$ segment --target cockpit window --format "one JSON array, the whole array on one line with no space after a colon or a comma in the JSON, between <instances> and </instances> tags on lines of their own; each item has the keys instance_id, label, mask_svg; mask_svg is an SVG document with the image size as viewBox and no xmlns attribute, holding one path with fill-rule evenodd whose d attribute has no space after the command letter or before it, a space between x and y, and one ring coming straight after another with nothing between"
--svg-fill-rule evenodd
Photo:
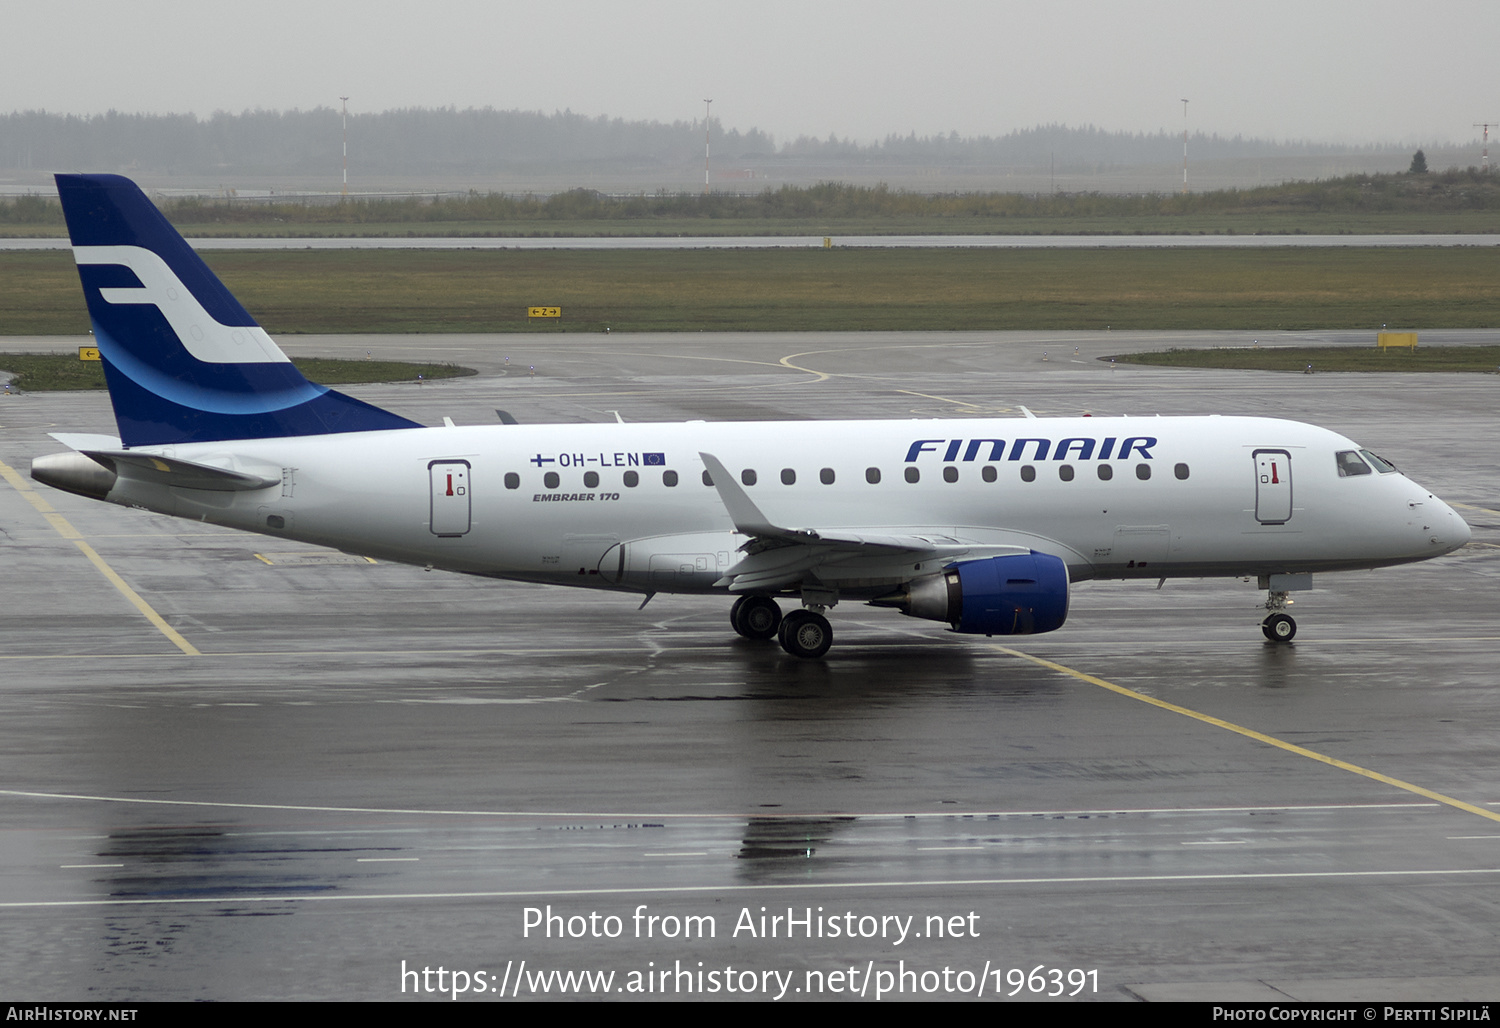
<instances>
[{"instance_id":1,"label":"cockpit window","mask_svg":"<svg viewBox=\"0 0 1500 1028\"><path fill-rule=\"evenodd\" d=\"M1336 456L1339 477L1346 477L1371 474L1371 470L1356 451L1339 451Z\"/></svg>"},{"instance_id":2,"label":"cockpit window","mask_svg":"<svg viewBox=\"0 0 1500 1028\"><path fill-rule=\"evenodd\" d=\"M1359 453L1379 472L1383 474L1394 473L1398 470L1393 464L1368 450L1360 450Z\"/></svg>"}]
</instances>

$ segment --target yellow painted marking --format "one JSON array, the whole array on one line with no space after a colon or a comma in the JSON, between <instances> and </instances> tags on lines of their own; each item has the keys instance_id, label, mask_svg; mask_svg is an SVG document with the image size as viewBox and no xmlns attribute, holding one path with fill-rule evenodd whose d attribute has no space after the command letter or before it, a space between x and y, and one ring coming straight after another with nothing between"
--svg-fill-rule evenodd
<instances>
[{"instance_id":1,"label":"yellow painted marking","mask_svg":"<svg viewBox=\"0 0 1500 1028\"><path fill-rule=\"evenodd\" d=\"M202 653L172 627L137 593L104 560L72 525L60 514L16 471L0 461L0 476L29 502L63 538L72 541L101 574L155 627L186 655L198 656Z\"/></svg>"},{"instance_id":2,"label":"yellow painted marking","mask_svg":"<svg viewBox=\"0 0 1500 1028\"><path fill-rule=\"evenodd\" d=\"M815 380L819 382L828 381L833 376L829 373L821 372L792 363L792 359L827 351L810 351L808 352L789 355L780 359L778 363L790 369L804 372L816 376Z\"/></svg>"},{"instance_id":3,"label":"yellow painted marking","mask_svg":"<svg viewBox=\"0 0 1500 1028\"><path fill-rule=\"evenodd\" d=\"M82 535L60 514L53 512L48 512L43 515L54 529L66 539L75 540L82 539Z\"/></svg>"},{"instance_id":4,"label":"yellow painted marking","mask_svg":"<svg viewBox=\"0 0 1500 1028\"><path fill-rule=\"evenodd\" d=\"M1465 509L1479 511L1493 515L1500 516L1500 511L1485 507L1457 502L1453 502L1451 506Z\"/></svg>"},{"instance_id":5,"label":"yellow painted marking","mask_svg":"<svg viewBox=\"0 0 1500 1028\"><path fill-rule=\"evenodd\" d=\"M338 552L316 551L294 551L290 552L253 553L255 558L270 566L342 566L366 564L373 565L379 563L374 559L363 556Z\"/></svg>"},{"instance_id":6,"label":"yellow painted marking","mask_svg":"<svg viewBox=\"0 0 1500 1028\"><path fill-rule=\"evenodd\" d=\"M1242 726L1140 693L1048 660L1003 646L993 645L994 650L1025 660L1132 699L1152 705L1263 743L1436 801L1443 804L1495 821L1500 821L1500 813L1491 812L1481 807L1369 769L1319 753Z\"/></svg>"},{"instance_id":7,"label":"yellow painted marking","mask_svg":"<svg viewBox=\"0 0 1500 1028\"><path fill-rule=\"evenodd\" d=\"M0 477L23 495L36 492L25 479L17 472L4 463L0 461Z\"/></svg>"}]
</instances>

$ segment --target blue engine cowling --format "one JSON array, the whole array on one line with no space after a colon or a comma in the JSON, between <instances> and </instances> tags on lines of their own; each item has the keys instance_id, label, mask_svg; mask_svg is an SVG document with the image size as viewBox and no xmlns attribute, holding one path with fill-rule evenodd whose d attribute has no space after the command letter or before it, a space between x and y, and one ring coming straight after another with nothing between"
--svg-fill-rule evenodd
<instances>
[{"instance_id":1,"label":"blue engine cowling","mask_svg":"<svg viewBox=\"0 0 1500 1028\"><path fill-rule=\"evenodd\" d=\"M1033 552L968 561L951 566L939 574L914 580L893 594L871 601L874 605L896 607L911 616L948 622L957 633L1000 635L1036 634L1056 630L1065 623L1068 606L1068 572L1063 560L1048 554Z\"/></svg>"},{"instance_id":2,"label":"blue engine cowling","mask_svg":"<svg viewBox=\"0 0 1500 1028\"><path fill-rule=\"evenodd\" d=\"M1058 557L1033 551L1028 554L1002 556L958 564L949 571L957 575L960 592L960 609L954 628L961 633L996 635L1037 634L1056 630L1064 624L1068 609L1068 575L1065 563Z\"/></svg>"}]
</instances>

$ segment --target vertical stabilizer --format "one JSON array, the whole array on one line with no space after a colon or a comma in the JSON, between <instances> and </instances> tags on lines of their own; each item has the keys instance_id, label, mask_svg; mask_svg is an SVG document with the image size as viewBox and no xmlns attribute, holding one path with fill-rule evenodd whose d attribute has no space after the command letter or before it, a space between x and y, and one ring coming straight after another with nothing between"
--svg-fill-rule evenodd
<instances>
[{"instance_id":1,"label":"vertical stabilizer","mask_svg":"<svg viewBox=\"0 0 1500 1028\"><path fill-rule=\"evenodd\" d=\"M130 446L412 428L418 424L333 390L308 382L135 184L117 175L56 175L57 185L123 445Z\"/></svg>"}]
</instances>

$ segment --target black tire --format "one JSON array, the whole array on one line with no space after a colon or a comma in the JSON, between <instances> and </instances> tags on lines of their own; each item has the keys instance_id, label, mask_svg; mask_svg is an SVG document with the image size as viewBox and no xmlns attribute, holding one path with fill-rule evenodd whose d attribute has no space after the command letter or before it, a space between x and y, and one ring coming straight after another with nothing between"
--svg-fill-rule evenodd
<instances>
[{"instance_id":1,"label":"black tire","mask_svg":"<svg viewBox=\"0 0 1500 1028\"><path fill-rule=\"evenodd\" d=\"M816 659L822 657L830 648L832 641L832 631L829 622L821 614L805 609L791 612L782 620L778 634L781 646L790 655L805 659Z\"/></svg>"},{"instance_id":2,"label":"black tire","mask_svg":"<svg viewBox=\"0 0 1500 1028\"><path fill-rule=\"evenodd\" d=\"M743 619L743 612L746 602L751 597L741 596L734 602L729 615L731 626L738 635L745 638L751 638Z\"/></svg>"},{"instance_id":3,"label":"black tire","mask_svg":"<svg viewBox=\"0 0 1500 1028\"><path fill-rule=\"evenodd\" d=\"M740 615L744 630L741 634L748 638L758 640L767 640L777 638L779 629L783 619L781 611L777 603L772 598L761 596L746 597Z\"/></svg>"},{"instance_id":4,"label":"black tire","mask_svg":"<svg viewBox=\"0 0 1500 1028\"><path fill-rule=\"evenodd\" d=\"M1279 643L1290 643L1295 636L1297 629L1295 620L1288 615L1281 613L1275 613L1268 616L1262 623L1262 632L1269 641Z\"/></svg>"}]
</instances>

